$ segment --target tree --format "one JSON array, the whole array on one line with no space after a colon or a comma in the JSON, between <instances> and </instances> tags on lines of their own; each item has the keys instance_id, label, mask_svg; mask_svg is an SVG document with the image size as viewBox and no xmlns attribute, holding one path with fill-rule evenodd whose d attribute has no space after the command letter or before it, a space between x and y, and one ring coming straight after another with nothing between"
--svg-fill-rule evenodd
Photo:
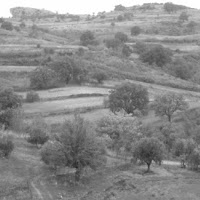
<instances>
[{"instance_id":1,"label":"tree","mask_svg":"<svg viewBox=\"0 0 200 200\"><path fill-rule=\"evenodd\" d=\"M123 43L127 42L128 40L128 36L122 32L117 32L115 35L115 39L117 39L121 41Z\"/></svg>"},{"instance_id":2,"label":"tree","mask_svg":"<svg viewBox=\"0 0 200 200\"><path fill-rule=\"evenodd\" d=\"M51 69L47 67L38 67L33 71L31 72L30 77L30 87L33 89L46 89L56 87L61 84L60 83L57 73Z\"/></svg>"},{"instance_id":3,"label":"tree","mask_svg":"<svg viewBox=\"0 0 200 200\"><path fill-rule=\"evenodd\" d=\"M100 119L97 123L97 130L96 128L97 133L101 136L108 136L111 140L110 144L108 142L107 148L109 148L118 152L123 149L124 149L125 153L130 153L132 149L133 144L134 144L140 139L141 139L140 125L137 119L136 118L119 116L114 115L112 116L107 116Z\"/></svg>"},{"instance_id":4,"label":"tree","mask_svg":"<svg viewBox=\"0 0 200 200\"><path fill-rule=\"evenodd\" d=\"M92 77L97 80L99 84L103 83L103 81L107 79L107 74L103 71L97 70L99 71L94 72L94 75L93 73Z\"/></svg>"},{"instance_id":5,"label":"tree","mask_svg":"<svg viewBox=\"0 0 200 200\"><path fill-rule=\"evenodd\" d=\"M122 55L126 57L129 57L130 56L132 52L131 48L127 45L123 45L122 51Z\"/></svg>"},{"instance_id":6,"label":"tree","mask_svg":"<svg viewBox=\"0 0 200 200\"><path fill-rule=\"evenodd\" d=\"M1 123L4 127L6 129L10 127L13 116L13 113L16 109L21 107L22 105L22 99L20 95L15 94L12 88L1 88L0 91L0 125Z\"/></svg>"},{"instance_id":7,"label":"tree","mask_svg":"<svg viewBox=\"0 0 200 200\"><path fill-rule=\"evenodd\" d=\"M89 31L86 31L83 33L82 34L80 37L81 44L84 46L90 45L94 43L95 39L94 33L88 30Z\"/></svg>"},{"instance_id":8,"label":"tree","mask_svg":"<svg viewBox=\"0 0 200 200\"><path fill-rule=\"evenodd\" d=\"M8 158L11 153L14 149L14 145L12 136L6 132L3 132L1 129L0 134L0 157L3 157Z\"/></svg>"},{"instance_id":9,"label":"tree","mask_svg":"<svg viewBox=\"0 0 200 200\"><path fill-rule=\"evenodd\" d=\"M27 130L28 135L27 139L27 143L28 142L37 146L42 145L48 141L49 137L49 132L48 128L49 129L47 124L46 123L43 119L44 118L39 117L38 119L38 117L34 119L31 123Z\"/></svg>"},{"instance_id":10,"label":"tree","mask_svg":"<svg viewBox=\"0 0 200 200\"><path fill-rule=\"evenodd\" d=\"M179 19L181 22L188 21L189 17L189 16L186 12L182 12L179 17Z\"/></svg>"},{"instance_id":11,"label":"tree","mask_svg":"<svg viewBox=\"0 0 200 200\"><path fill-rule=\"evenodd\" d=\"M13 92L15 91L11 88L0 88L0 108L1 110L5 110L9 108L11 109L15 109L19 107L21 107L22 103L22 99L21 96L18 95Z\"/></svg>"},{"instance_id":12,"label":"tree","mask_svg":"<svg viewBox=\"0 0 200 200\"><path fill-rule=\"evenodd\" d=\"M187 24L187 28L192 31L194 31L196 26L197 26L197 23L195 21L191 21Z\"/></svg>"},{"instance_id":13,"label":"tree","mask_svg":"<svg viewBox=\"0 0 200 200\"><path fill-rule=\"evenodd\" d=\"M4 21L1 25L1 28L7 30L12 31L14 28L11 22Z\"/></svg>"},{"instance_id":14,"label":"tree","mask_svg":"<svg viewBox=\"0 0 200 200\"><path fill-rule=\"evenodd\" d=\"M89 167L95 170L98 167L105 163L105 156L104 158L105 151L99 139L95 136L91 127L86 121L78 115L76 115L74 121L67 121L63 124L61 133L55 136L56 146L58 146L60 153L56 150L50 151L51 149L47 151L48 153L48 157L42 157L43 161L47 164L51 162L53 164L58 166L63 165L72 168L76 168L75 177L75 181L79 181L83 170L85 167ZM57 156L59 156L62 155L60 158L61 159L60 162L57 162L59 159ZM45 149L49 146L44 146ZM52 157L54 159L47 159ZM52 145L53 149L55 147ZM44 149L41 150L44 151ZM64 152L64 157L63 154Z\"/></svg>"},{"instance_id":15,"label":"tree","mask_svg":"<svg viewBox=\"0 0 200 200\"><path fill-rule=\"evenodd\" d=\"M71 79L73 79L73 71L74 65L73 60L67 57L65 57L65 58L61 60L62 59L55 60L49 63L48 66L51 69L57 73L58 79L62 82L66 84L68 84Z\"/></svg>"},{"instance_id":16,"label":"tree","mask_svg":"<svg viewBox=\"0 0 200 200\"><path fill-rule=\"evenodd\" d=\"M159 116L167 116L169 122L171 122L173 114L177 112L178 111L183 111L187 109L188 108L188 104L184 99L182 95L169 92L163 95L156 96L154 101L152 105L153 109L155 110L155 114Z\"/></svg>"},{"instance_id":17,"label":"tree","mask_svg":"<svg viewBox=\"0 0 200 200\"><path fill-rule=\"evenodd\" d=\"M168 65L169 70L169 74L170 72L171 74L184 80L187 80L191 78L194 73L193 66L184 59L180 58L176 58L173 62Z\"/></svg>"},{"instance_id":18,"label":"tree","mask_svg":"<svg viewBox=\"0 0 200 200\"><path fill-rule=\"evenodd\" d=\"M131 28L131 35L133 36L134 35L135 36L139 35L142 31L142 30L139 26L135 26Z\"/></svg>"},{"instance_id":19,"label":"tree","mask_svg":"<svg viewBox=\"0 0 200 200\"><path fill-rule=\"evenodd\" d=\"M149 173L150 169L150 165L152 164L152 161L159 162L160 162L163 160L164 154L164 146L162 142L157 139L152 137L153 138L143 138L137 143L135 147L133 147L133 157L142 161L146 163L148 168L147 170Z\"/></svg>"},{"instance_id":20,"label":"tree","mask_svg":"<svg viewBox=\"0 0 200 200\"><path fill-rule=\"evenodd\" d=\"M109 99L109 107L112 112L115 113L121 110L124 110L127 114L131 114L134 115L134 113L137 109L138 110L141 112L143 112L146 108L148 104L149 100L148 93L147 89L140 85L138 85L131 83L126 83L119 86L115 89L110 92Z\"/></svg>"},{"instance_id":21,"label":"tree","mask_svg":"<svg viewBox=\"0 0 200 200\"><path fill-rule=\"evenodd\" d=\"M143 60L141 61L147 63L151 65L152 65L154 62L157 66L162 67L166 64L170 62L171 60L172 53L171 50L165 48L160 45L156 45L156 46L146 51L140 55L140 60Z\"/></svg>"},{"instance_id":22,"label":"tree","mask_svg":"<svg viewBox=\"0 0 200 200\"><path fill-rule=\"evenodd\" d=\"M124 6L120 4L121 5L116 5L114 11L122 11L126 10L126 6L125 8Z\"/></svg>"}]
</instances>

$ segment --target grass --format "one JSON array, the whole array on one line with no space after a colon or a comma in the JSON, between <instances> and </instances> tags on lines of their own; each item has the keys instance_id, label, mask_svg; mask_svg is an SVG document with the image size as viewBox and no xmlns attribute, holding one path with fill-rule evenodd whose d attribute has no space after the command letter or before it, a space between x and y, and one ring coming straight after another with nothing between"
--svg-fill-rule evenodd
<instances>
[{"instance_id":1,"label":"grass","mask_svg":"<svg viewBox=\"0 0 200 200\"><path fill-rule=\"evenodd\" d=\"M61 112L65 110L72 109L82 108L87 107L102 106L104 98L102 97L89 97L87 98L82 98L72 99L60 100L45 102L26 103L23 106L23 107L25 114L40 114L38 113L45 114L43 113Z\"/></svg>"},{"instance_id":2,"label":"grass","mask_svg":"<svg viewBox=\"0 0 200 200\"><path fill-rule=\"evenodd\" d=\"M80 183L75 186L69 182L53 175L52 171L50 170L40 161L39 150L33 146L29 144L23 139L15 136L15 149L8 160L0 159L0 183L1 199L18 199L22 200L29 199L34 199L53 200L62 195L64 199L72 199L77 200L81 198L91 200L95 199L102 200L113 196L117 199L136 199L153 200L157 199L164 200L172 199L177 200L196 200L200 198L199 186L200 182L200 174L184 169L180 169L179 166L173 166L165 165L160 167L153 164L151 168L152 173L146 174L146 166L131 165L119 160L121 159L108 158L107 163L107 167L96 172L86 169Z\"/></svg>"},{"instance_id":3,"label":"grass","mask_svg":"<svg viewBox=\"0 0 200 200\"><path fill-rule=\"evenodd\" d=\"M73 95L90 94L98 93L99 94L105 95L109 93L109 90L106 88L97 87L79 86L67 86L67 87L52 89L40 91L36 91L39 95L41 99L47 99L63 97L69 97ZM22 96L24 99L26 96L26 92L19 92L18 94Z\"/></svg>"}]
</instances>

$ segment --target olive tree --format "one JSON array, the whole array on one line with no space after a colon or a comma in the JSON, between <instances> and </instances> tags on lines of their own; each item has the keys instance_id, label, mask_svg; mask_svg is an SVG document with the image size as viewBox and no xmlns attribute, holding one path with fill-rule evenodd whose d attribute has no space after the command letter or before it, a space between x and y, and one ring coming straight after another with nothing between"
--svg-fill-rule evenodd
<instances>
[{"instance_id":1,"label":"olive tree","mask_svg":"<svg viewBox=\"0 0 200 200\"><path fill-rule=\"evenodd\" d=\"M97 168L101 166L105 163L105 158L104 156L105 152L104 147L100 140L95 136L94 131L91 125L78 115L75 115L74 121L65 121L62 127L61 133L56 135L54 140L52 142L48 142L42 149L41 153L43 161L47 164L51 164L55 166L65 166L76 169L75 176L75 181L79 181L83 170L85 167L89 167L95 170ZM56 147L51 143L56 144Z\"/></svg>"},{"instance_id":2,"label":"olive tree","mask_svg":"<svg viewBox=\"0 0 200 200\"><path fill-rule=\"evenodd\" d=\"M187 109L188 107L188 103L184 100L183 95L177 94L170 92L163 95L160 95L156 96L154 101L152 105L152 107L155 111L155 114L158 116L165 116L167 117L169 122L171 122L173 114L174 114L178 111L183 111Z\"/></svg>"},{"instance_id":3,"label":"olive tree","mask_svg":"<svg viewBox=\"0 0 200 200\"><path fill-rule=\"evenodd\" d=\"M142 161L146 163L148 168L147 170L149 173L150 169L150 165L152 164L152 161L159 162L160 162L163 160L164 156L164 146L162 142L157 139L152 137L153 138L143 138L137 143L133 149L133 157Z\"/></svg>"},{"instance_id":4,"label":"olive tree","mask_svg":"<svg viewBox=\"0 0 200 200\"><path fill-rule=\"evenodd\" d=\"M118 112L122 110L126 112L128 114L132 114L133 116L138 109L141 112L143 112L146 108L148 104L149 101L148 92L146 88L140 85L139 85L132 83L126 83L119 86L110 92L109 99L109 106L110 110L114 113Z\"/></svg>"}]
</instances>

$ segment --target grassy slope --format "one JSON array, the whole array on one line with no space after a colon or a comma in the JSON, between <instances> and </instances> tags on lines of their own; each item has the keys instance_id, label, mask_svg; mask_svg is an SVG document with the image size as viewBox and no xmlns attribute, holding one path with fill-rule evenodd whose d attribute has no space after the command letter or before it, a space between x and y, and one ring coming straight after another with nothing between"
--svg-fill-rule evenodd
<instances>
[{"instance_id":1,"label":"grassy slope","mask_svg":"<svg viewBox=\"0 0 200 200\"><path fill-rule=\"evenodd\" d=\"M156 198L162 200L174 199L177 200L196 200L200 198L199 187L200 176L196 173L180 169L179 166L152 166L153 173L147 175L145 174L146 166L140 166L120 165L124 162L121 160L108 157L107 164L107 168L95 173L91 171L86 172L80 184L75 187L67 182L64 186L62 184L64 180L61 178L57 178L54 176L50 176L51 172L46 169L45 165L41 163L39 155L39 150L22 139L15 137L15 145L16 147L9 160L0 160L0 172L1 198L10 199L18 198L22 200L31 199L31 194L34 199L52 200L57 198L62 195L64 200L65 199L77 200L81 198L89 200L93 200L95 199L102 200L113 196L117 199L136 199L153 200Z\"/></svg>"}]
</instances>

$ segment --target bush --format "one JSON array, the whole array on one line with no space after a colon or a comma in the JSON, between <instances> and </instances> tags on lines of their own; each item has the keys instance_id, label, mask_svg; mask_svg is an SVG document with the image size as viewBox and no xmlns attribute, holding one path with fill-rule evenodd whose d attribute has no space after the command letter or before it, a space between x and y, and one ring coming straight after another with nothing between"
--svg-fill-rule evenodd
<instances>
[{"instance_id":1,"label":"bush","mask_svg":"<svg viewBox=\"0 0 200 200\"><path fill-rule=\"evenodd\" d=\"M1 25L1 28L7 30L12 31L14 28L11 22L4 21Z\"/></svg>"},{"instance_id":2,"label":"bush","mask_svg":"<svg viewBox=\"0 0 200 200\"><path fill-rule=\"evenodd\" d=\"M0 133L0 157L3 157L8 158L13 150L14 150L14 145L12 137L8 133L1 130Z\"/></svg>"},{"instance_id":3,"label":"bush","mask_svg":"<svg viewBox=\"0 0 200 200\"><path fill-rule=\"evenodd\" d=\"M125 20L124 16L120 15L117 16L117 21L121 22Z\"/></svg>"},{"instance_id":4,"label":"bush","mask_svg":"<svg viewBox=\"0 0 200 200\"><path fill-rule=\"evenodd\" d=\"M39 145L43 145L44 143L48 141L49 137L49 130L48 126L45 121L40 117L38 117L34 119L31 123L27 131L28 131L28 133L27 142L28 142L37 146L38 147Z\"/></svg>"},{"instance_id":5,"label":"bush","mask_svg":"<svg viewBox=\"0 0 200 200\"><path fill-rule=\"evenodd\" d=\"M130 117L118 116L115 115L111 116L112 115L101 118L97 123L97 127L96 130L98 134L102 137L103 136L108 136L111 140L108 147L109 148L118 152L123 149L125 153L130 153L132 149L132 145L136 143L140 138L141 140L140 128L139 121L134 118Z\"/></svg>"},{"instance_id":6,"label":"bush","mask_svg":"<svg viewBox=\"0 0 200 200\"><path fill-rule=\"evenodd\" d=\"M40 100L39 94L34 91L31 91L27 93L26 96L26 102L30 103L35 102Z\"/></svg>"},{"instance_id":7,"label":"bush","mask_svg":"<svg viewBox=\"0 0 200 200\"><path fill-rule=\"evenodd\" d=\"M126 57L129 57L131 55L132 51L130 47L126 45L123 45L122 51L122 55Z\"/></svg>"},{"instance_id":8,"label":"bush","mask_svg":"<svg viewBox=\"0 0 200 200\"><path fill-rule=\"evenodd\" d=\"M1 110L5 110L9 108L11 109L15 109L21 107L22 103L22 99L21 96L18 95L13 92L15 91L11 88L0 88L0 108Z\"/></svg>"},{"instance_id":9,"label":"bush","mask_svg":"<svg viewBox=\"0 0 200 200\"><path fill-rule=\"evenodd\" d=\"M188 21L189 16L186 12L182 12L179 17L179 19L181 22Z\"/></svg>"},{"instance_id":10,"label":"bush","mask_svg":"<svg viewBox=\"0 0 200 200\"><path fill-rule=\"evenodd\" d=\"M175 76L184 80L187 80L191 78L194 73L193 67L192 65L187 63L186 60L182 59L175 59L172 63L165 67L169 68L168 69L169 73Z\"/></svg>"},{"instance_id":11,"label":"bush","mask_svg":"<svg viewBox=\"0 0 200 200\"><path fill-rule=\"evenodd\" d=\"M93 32L89 31L85 31L80 37L81 45L85 46L89 45L93 45L95 42L95 37Z\"/></svg>"},{"instance_id":12,"label":"bush","mask_svg":"<svg viewBox=\"0 0 200 200\"><path fill-rule=\"evenodd\" d=\"M121 44L121 41L118 39L107 39L105 42L107 48L117 49Z\"/></svg>"},{"instance_id":13,"label":"bush","mask_svg":"<svg viewBox=\"0 0 200 200\"><path fill-rule=\"evenodd\" d=\"M108 78L106 73L103 71L99 71L101 70L94 72L95 73L91 76L95 79L96 79L99 84L104 83L102 82Z\"/></svg>"},{"instance_id":14,"label":"bush","mask_svg":"<svg viewBox=\"0 0 200 200\"><path fill-rule=\"evenodd\" d=\"M19 27L23 29L24 27L25 29L26 25L23 21L22 23L20 23Z\"/></svg>"},{"instance_id":15,"label":"bush","mask_svg":"<svg viewBox=\"0 0 200 200\"><path fill-rule=\"evenodd\" d=\"M54 54L55 52L56 51L52 48L45 47L44 49L44 53L47 54Z\"/></svg>"},{"instance_id":16,"label":"bush","mask_svg":"<svg viewBox=\"0 0 200 200\"><path fill-rule=\"evenodd\" d=\"M151 65L155 63L157 66L162 67L166 64L170 62L171 62L171 58L172 54L171 50L165 48L159 45L157 46L152 48L146 51L142 54L140 56L140 60L143 60L141 61L147 63Z\"/></svg>"},{"instance_id":17,"label":"bush","mask_svg":"<svg viewBox=\"0 0 200 200\"><path fill-rule=\"evenodd\" d=\"M115 39L116 39L122 42L123 43L127 42L128 40L128 36L122 32L117 32L115 35Z\"/></svg>"},{"instance_id":18,"label":"bush","mask_svg":"<svg viewBox=\"0 0 200 200\"><path fill-rule=\"evenodd\" d=\"M126 112L127 114L131 114L134 115L134 113L137 109L138 110L141 112L145 112L144 111L147 107L149 100L148 93L147 89L140 85L138 85L131 83L126 83L119 86L115 89L110 92L109 99L109 106L110 110L114 113L118 112L122 110Z\"/></svg>"},{"instance_id":19,"label":"bush","mask_svg":"<svg viewBox=\"0 0 200 200\"><path fill-rule=\"evenodd\" d=\"M142 30L139 26L135 26L131 28L131 35L133 36L134 35L135 36L139 35L142 31Z\"/></svg>"},{"instance_id":20,"label":"bush","mask_svg":"<svg viewBox=\"0 0 200 200\"><path fill-rule=\"evenodd\" d=\"M60 85L60 81L59 81L57 73L50 69L46 67L37 67L30 75L30 87L33 89L47 89L55 87L58 87Z\"/></svg>"}]
</instances>

